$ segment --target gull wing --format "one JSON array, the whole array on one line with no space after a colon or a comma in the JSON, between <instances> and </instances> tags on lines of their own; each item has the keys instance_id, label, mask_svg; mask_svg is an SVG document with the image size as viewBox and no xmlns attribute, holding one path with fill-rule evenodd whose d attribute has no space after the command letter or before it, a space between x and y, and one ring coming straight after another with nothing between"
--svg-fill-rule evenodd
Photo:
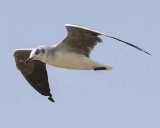
<instances>
[{"instance_id":1,"label":"gull wing","mask_svg":"<svg viewBox=\"0 0 160 128\"><path fill-rule=\"evenodd\" d=\"M35 90L36 90L41 94L47 97L50 101L54 102L53 98L52 100L52 95L51 95L48 81L48 77L46 69L46 64L40 61L36 60L34 60L27 64L25 64L25 60L29 57L30 53L32 50L28 49L30 50L25 49L27 50L20 49L22 50L16 50L14 53L14 57L17 69L21 72L24 77Z\"/></svg>"},{"instance_id":2,"label":"gull wing","mask_svg":"<svg viewBox=\"0 0 160 128\"><path fill-rule=\"evenodd\" d=\"M68 24L65 25L65 26L68 32L67 36L66 37L63 41L58 44L59 47L64 49L65 50L73 51L76 52L81 53L89 57L90 54L94 47L98 42L102 42L102 40L97 36L102 35L103 35L110 38L117 40L133 47L141 51L150 55L152 55L139 47L127 42L122 40L115 37L110 36L100 32L84 27L76 25Z\"/></svg>"}]
</instances>

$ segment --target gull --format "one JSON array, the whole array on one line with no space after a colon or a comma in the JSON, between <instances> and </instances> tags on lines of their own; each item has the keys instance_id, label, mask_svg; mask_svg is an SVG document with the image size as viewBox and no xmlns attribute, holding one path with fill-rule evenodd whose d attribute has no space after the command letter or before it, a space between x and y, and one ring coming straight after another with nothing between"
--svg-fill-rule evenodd
<instances>
[{"instance_id":1,"label":"gull","mask_svg":"<svg viewBox=\"0 0 160 128\"><path fill-rule=\"evenodd\" d=\"M150 55L152 55L151 54L144 50L132 44L112 36L84 27L77 25L70 24L66 24L65 26L68 32L68 33L64 40L59 43L55 45L48 45L38 46L37 48L29 49L19 49L15 50L13 55L15 60L16 66L18 69L33 88L46 97L51 101L54 102L54 100L51 95L49 86L48 77L46 69L46 64L57 67L62 68L78 70L110 70L113 68L112 67L102 64L99 63L89 58L91 52L97 43L99 43L103 41L97 36L103 35L110 38L117 40L133 47L141 51Z\"/></svg>"}]
</instances>

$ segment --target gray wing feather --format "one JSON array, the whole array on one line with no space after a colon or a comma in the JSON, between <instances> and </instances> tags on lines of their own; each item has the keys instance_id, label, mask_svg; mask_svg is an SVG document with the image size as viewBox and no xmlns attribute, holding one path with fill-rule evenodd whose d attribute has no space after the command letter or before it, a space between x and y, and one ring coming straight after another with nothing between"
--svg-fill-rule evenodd
<instances>
[{"instance_id":1,"label":"gray wing feather","mask_svg":"<svg viewBox=\"0 0 160 128\"><path fill-rule=\"evenodd\" d=\"M16 50L14 53L14 57L16 65L16 66L18 69L29 83L30 83L31 86L41 94L45 96L49 96L48 99L52 101L53 102L55 101L52 99L52 95L51 95L48 81L48 77L46 69L46 64L37 60L34 60L27 64L25 64L25 60L29 57L31 50Z\"/></svg>"},{"instance_id":2,"label":"gray wing feather","mask_svg":"<svg viewBox=\"0 0 160 128\"><path fill-rule=\"evenodd\" d=\"M141 51L150 55L152 55L151 54L141 48L130 43L122 40L115 37L111 36L105 34L91 29L76 25L67 24L65 25L68 32L68 34L64 40L57 45L61 48L64 48L66 50L78 52L83 54L89 57L90 54L94 47L98 42L102 42L102 40L97 36L102 35L103 35L110 38L117 40L133 47Z\"/></svg>"},{"instance_id":3,"label":"gray wing feather","mask_svg":"<svg viewBox=\"0 0 160 128\"><path fill-rule=\"evenodd\" d=\"M83 54L89 57L90 53L94 47L98 42L102 42L102 40L97 36L101 34L97 32L80 26L72 25L65 25L68 32L68 34L66 38L60 43L59 44L58 43L59 47L66 49L70 51L78 52Z\"/></svg>"}]
</instances>

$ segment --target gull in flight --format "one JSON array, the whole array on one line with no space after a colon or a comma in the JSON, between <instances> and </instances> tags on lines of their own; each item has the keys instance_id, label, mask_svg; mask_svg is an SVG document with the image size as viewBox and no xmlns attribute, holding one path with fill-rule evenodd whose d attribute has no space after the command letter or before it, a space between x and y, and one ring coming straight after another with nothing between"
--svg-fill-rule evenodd
<instances>
[{"instance_id":1,"label":"gull in flight","mask_svg":"<svg viewBox=\"0 0 160 128\"><path fill-rule=\"evenodd\" d=\"M91 29L77 25L67 24L65 26L68 32L68 33L64 40L59 43L56 45L46 45L31 49L19 49L15 50L14 55L15 62L18 69L33 88L35 89L41 94L47 97L50 101L54 102L54 101L50 92L48 77L46 69L46 64L57 67L62 68L78 70L110 70L113 68L112 67L102 64L99 63L89 58L91 52L96 44L103 41L97 36L102 35L117 40L133 47L141 51L150 55L152 55L151 54L140 48L132 44L122 40Z\"/></svg>"}]
</instances>

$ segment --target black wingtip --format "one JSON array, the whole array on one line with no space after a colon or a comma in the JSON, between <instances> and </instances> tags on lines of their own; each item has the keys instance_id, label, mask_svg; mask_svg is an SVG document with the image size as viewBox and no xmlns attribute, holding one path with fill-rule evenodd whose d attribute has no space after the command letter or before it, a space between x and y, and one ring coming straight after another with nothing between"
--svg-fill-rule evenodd
<instances>
[{"instance_id":1,"label":"black wingtip","mask_svg":"<svg viewBox=\"0 0 160 128\"><path fill-rule=\"evenodd\" d=\"M137 46L130 43L117 38L112 36L106 35L104 36L106 36L113 39L117 40L124 43L133 47L151 56L152 56L150 53Z\"/></svg>"},{"instance_id":2,"label":"black wingtip","mask_svg":"<svg viewBox=\"0 0 160 128\"><path fill-rule=\"evenodd\" d=\"M151 56L153 55L149 53L145 51L144 50L145 53Z\"/></svg>"},{"instance_id":3,"label":"black wingtip","mask_svg":"<svg viewBox=\"0 0 160 128\"><path fill-rule=\"evenodd\" d=\"M47 98L54 103L55 102L53 98L51 97Z\"/></svg>"}]
</instances>

